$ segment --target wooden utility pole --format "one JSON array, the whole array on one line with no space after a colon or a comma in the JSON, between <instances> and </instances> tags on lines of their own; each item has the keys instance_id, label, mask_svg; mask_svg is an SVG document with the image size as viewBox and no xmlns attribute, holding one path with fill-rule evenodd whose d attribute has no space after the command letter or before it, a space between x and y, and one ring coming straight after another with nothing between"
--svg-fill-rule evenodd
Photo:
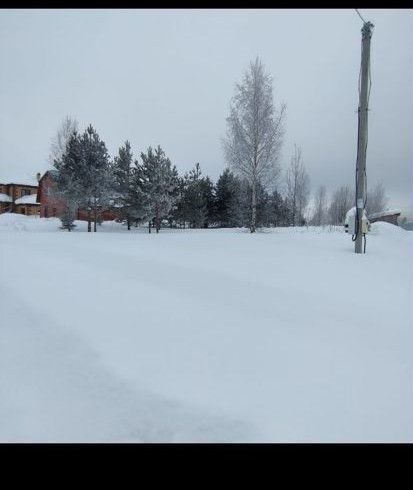
<instances>
[{"instance_id":1,"label":"wooden utility pole","mask_svg":"<svg viewBox=\"0 0 413 490\"><path fill-rule=\"evenodd\" d=\"M359 129L358 130L358 143L356 173L356 221L355 225L356 229L355 253L363 253L362 240L363 240L362 223L366 198L366 159L367 141L368 119L368 103L370 87L370 42L374 25L370 22L364 22L362 29L361 75L359 99L358 118Z\"/></svg>"}]
</instances>

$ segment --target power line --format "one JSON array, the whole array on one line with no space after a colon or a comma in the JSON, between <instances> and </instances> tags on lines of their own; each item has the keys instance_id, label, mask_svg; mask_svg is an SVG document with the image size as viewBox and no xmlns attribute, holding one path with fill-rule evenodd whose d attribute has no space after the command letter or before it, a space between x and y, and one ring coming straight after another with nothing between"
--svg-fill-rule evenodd
<instances>
[{"instance_id":1,"label":"power line","mask_svg":"<svg viewBox=\"0 0 413 490\"><path fill-rule=\"evenodd\" d=\"M356 12L360 18L363 22L365 25L366 23L366 22L361 15L358 10L359 9L355 9Z\"/></svg>"}]
</instances>

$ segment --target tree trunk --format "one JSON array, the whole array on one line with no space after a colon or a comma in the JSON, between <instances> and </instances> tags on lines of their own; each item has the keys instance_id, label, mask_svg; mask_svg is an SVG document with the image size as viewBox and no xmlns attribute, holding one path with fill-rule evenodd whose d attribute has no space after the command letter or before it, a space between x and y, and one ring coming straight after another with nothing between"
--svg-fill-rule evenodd
<instances>
[{"instance_id":1,"label":"tree trunk","mask_svg":"<svg viewBox=\"0 0 413 490\"><path fill-rule=\"evenodd\" d=\"M149 220L148 225L148 229L150 235L151 232L151 220Z\"/></svg>"},{"instance_id":2,"label":"tree trunk","mask_svg":"<svg viewBox=\"0 0 413 490\"><path fill-rule=\"evenodd\" d=\"M156 214L155 219L156 233L159 233L160 225L160 223L159 208L160 207L156 206Z\"/></svg>"},{"instance_id":3,"label":"tree trunk","mask_svg":"<svg viewBox=\"0 0 413 490\"><path fill-rule=\"evenodd\" d=\"M127 229L130 230L131 228L131 224L129 216L127 218Z\"/></svg>"},{"instance_id":4,"label":"tree trunk","mask_svg":"<svg viewBox=\"0 0 413 490\"><path fill-rule=\"evenodd\" d=\"M88 230L86 231L91 232L91 210L89 205L88 208L87 216L88 224Z\"/></svg>"},{"instance_id":5,"label":"tree trunk","mask_svg":"<svg viewBox=\"0 0 413 490\"><path fill-rule=\"evenodd\" d=\"M95 206L94 208L94 232L98 231L97 230L97 210Z\"/></svg>"},{"instance_id":6,"label":"tree trunk","mask_svg":"<svg viewBox=\"0 0 413 490\"><path fill-rule=\"evenodd\" d=\"M250 230L253 234L256 230L256 185L255 178L252 183L252 199L251 203L252 207L252 213Z\"/></svg>"}]
</instances>

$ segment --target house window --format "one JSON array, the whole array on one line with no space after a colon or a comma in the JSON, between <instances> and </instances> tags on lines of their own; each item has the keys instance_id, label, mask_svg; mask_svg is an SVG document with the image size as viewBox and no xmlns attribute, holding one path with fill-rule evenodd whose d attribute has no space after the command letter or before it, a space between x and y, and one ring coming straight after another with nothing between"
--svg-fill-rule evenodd
<instances>
[{"instance_id":1,"label":"house window","mask_svg":"<svg viewBox=\"0 0 413 490\"><path fill-rule=\"evenodd\" d=\"M49 207L45 206L44 211L44 215L47 219L48 215L48 208Z\"/></svg>"},{"instance_id":2,"label":"house window","mask_svg":"<svg viewBox=\"0 0 413 490\"><path fill-rule=\"evenodd\" d=\"M21 197L28 195L30 195L30 190L26 189L22 189L21 192Z\"/></svg>"},{"instance_id":3,"label":"house window","mask_svg":"<svg viewBox=\"0 0 413 490\"><path fill-rule=\"evenodd\" d=\"M26 213L26 209L25 208L21 208L21 214L25 214Z\"/></svg>"}]
</instances>

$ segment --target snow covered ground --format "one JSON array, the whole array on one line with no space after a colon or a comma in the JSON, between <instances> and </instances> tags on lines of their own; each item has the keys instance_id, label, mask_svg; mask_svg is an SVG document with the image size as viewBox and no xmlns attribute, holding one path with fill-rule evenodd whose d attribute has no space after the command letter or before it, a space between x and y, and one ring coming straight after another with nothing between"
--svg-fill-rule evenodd
<instances>
[{"instance_id":1,"label":"snow covered ground","mask_svg":"<svg viewBox=\"0 0 413 490\"><path fill-rule=\"evenodd\" d=\"M58 231L59 220L4 214L0 216L0 441L131 441L306 442L400 442L413 440L413 266L413 233L386 223L373 223L365 255L354 255L352 240L339 229L324 228L267 229L252 235L244 230L164 230L158 235L139 228L129 232L116 223L104 223L97 233L86 233L86 224L81 222L73 233Z\"/></svg>"}]
</instances>

